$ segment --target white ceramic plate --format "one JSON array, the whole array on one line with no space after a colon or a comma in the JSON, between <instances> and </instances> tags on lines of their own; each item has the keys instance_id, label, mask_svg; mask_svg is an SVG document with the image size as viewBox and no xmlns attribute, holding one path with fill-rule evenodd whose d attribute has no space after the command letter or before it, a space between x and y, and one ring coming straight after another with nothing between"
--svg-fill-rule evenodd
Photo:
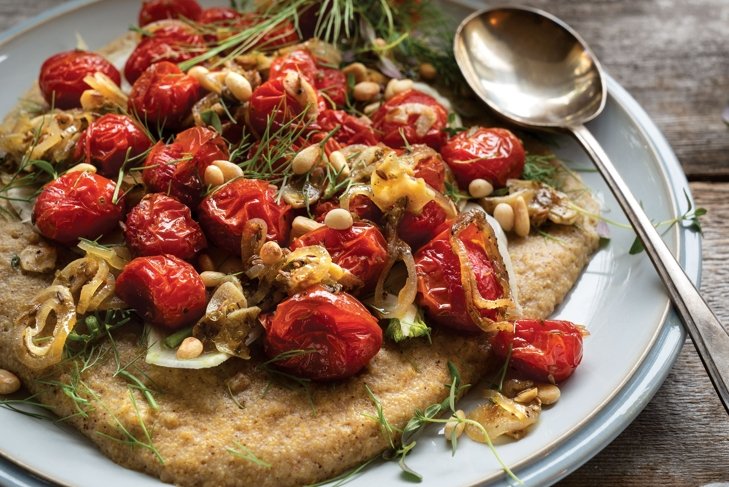
<instances>
[{"instance_id":1,"label":"white ceramic plate","mask_svg":"<svg viewBox=\"0 0 729 487\"><path fill-rule=\"evenodd\" d=\"M594 455L623 430L645 406L665 378L683 343L684 335L658 279L645 255L627 255L634 236L631 231L612 228L612 241L597 254L555 316L586 324L592 334L585 342L584 361L575 376L565 383L559 404L544 412L538 424L524 440L498 445L499 454L527 485L549 484L568 474ZM63 485L120 487L161 485L156 479L119 467L100 454L87 440L69 429L0 409L0 454L26 470L4 460L0 466L0 484L19 486L43 484L27 472ZM688 184L669 145L635 101L613 79L607 79L610 96L604 113L589 126L654 220L665 220L685 210ZM93 49L124 33L127 26L135 22L139 1L86 0L69 3L5 34L0 40L0 114L6 114L35 79L43 60L55 52L75 48L77 31ZM501 468L486 447L463 440L454 457L434 426L422 436L407 463L425 477L422 485L469 485L506 482ZM677 227L664 237L694 281L698 281L700 266L700 237ZM395 463L375 464L349 485L407 485ZM620 210L597 173L585 172L582 177L605 203L604 213L612 219L625 221ZM576 169L592 167L588 159L570 138L561 137L556 152ZM466 15L468 5L447 4L455 16Z\"/></svg>"}]
</instances>

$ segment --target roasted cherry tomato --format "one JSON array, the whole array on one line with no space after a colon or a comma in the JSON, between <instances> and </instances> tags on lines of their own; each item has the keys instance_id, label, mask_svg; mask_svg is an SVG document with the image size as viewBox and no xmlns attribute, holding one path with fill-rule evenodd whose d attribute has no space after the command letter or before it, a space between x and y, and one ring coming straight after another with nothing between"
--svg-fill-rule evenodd
<instances>
[{"instance_id":1,"label":"roasted cherry tomato","mask_svg":"<svg viewBox=\"0 0 729 487\"><path fill-rule=\"evenodd\" d=\"M514 331L500 331L491 339L494 352L503 359L509 358L509 365L515 369L535 380L555 383L563 381L572 374L581 361L583 353L583 340L582 333L576 325L568 321L550 320L520 319L514 322Z\"/></svg>"},{"instance_id":2,"label":"roasted cherry tomato","mask_svg":"<svg viewBox=\"0 0 729 487\"><path fill-rule=\"evenodd\" d=\"M126 265L116 281L116 294L148 322L161 327L172 330L193 324L204 315L207 302L205 286L200 276L190 264L172 255L157 255L159 256L138 257Z\"/></svg>"},{"instance_id":3,"label":"roasted cherry tomato","mask_svg":"<svg viewBox=\"0 0 729 487\"><path fill-rule=\"evenodd\" d=\"M403 215L398 225L398 234L402 240L406 242L414 250L416 250L433 239L437 235L442 231L443 227L447 220L447 215L445 211L436 201L429 201L423 208L419 214L407 212Z\"/></svg>"},{"instance_id":4,"label":"roasted cherry tomato","mask_svg":"<svg viewBox=\"0 0 729 487\"><path fill-rule=\"evenodd\" d=\"M166 61L162 61L149 67L134 84L129 99L129 111L145 122L150 126L164 128L171 130L180 128L191 112L192 107L202 96L202 91L198 82L193 78L185 74L174 64Z\"/></svg>"},{"instance_id":5,"label":"roasted cherry tomato","mask_svg":"<svg viewBox=\"0 0 729 487\"><path fill-rule=\"evenodd\" d=\"M347 77L338 69L322 67L317 72L314 79L314 85L331 108L343 107L346 103L347 97Z\"/></svg>"},{"instance_id":6,"label":"roasted cherry tomato","mask_svg":"<svg viewBox=\"0 0 729 487\"><path fill-rule=\"evenodd\" d=\"M99 173L105 176L115 178L125 161L132 160L138 157L151 147L151 142L149 138L141 128L129 117L125 115L107 114L92 122L89 126L81 135L76 145L74 155L76 159L96 166Z\"/></svg>"},{"instance_id":7,"label":"roasted cherry tomato","mask_svg":"<svg viewBox=\"0 0 729 487\"><path fill-rule=\"evenodd\" d=\"M452 248L450 242L451 228L447 228L416 253L415 258L418 281L418 304L425 309L429 318L439 325L472 332L480 330L467 311L466 295L462 284L460 260ZM503 289L495 272L493 264L486 250L486 237L475 224L471 222L459 235L459 240L465 245L468 264L476 280L478 291L484 299L497 299L503 297ZM493 319L500 318L497 310L482 310L481 315Z\"/></svg>"},{"instance_id":8,"label":"roasted cherry tomato","mask_svg":"<svg viewBox=\"0 0 729 487\"><path fill-rule=\"evenodd\" d=\"M214 24L220 26L232 26L236 20L240 19L241 15L237 10L227 7L212 7L204 10L198 20L199 24Z\"/></svg>"},{"instance_id":9,"label":"roasted cherry tomato","mask_svg":"<svg viewBox=\"0 0 729 487\"><path fill-rule=\"evenodd\" d=\"M288 359L275 361L277 366L298 376L320 381L344 379L357 373L377 354L382 344L382 331L377 321L359 301L346 293L333 293L317 286L287 299L278 305L274 314L265 321L265 352L272 358L294 350L305 351Z\"/></svg>"},{"instance_id":10,"label":"roasted cherry tomato","mask_svg":"<svg viewBox=\"0 0 729 487\"><path fill-rule=\"evenodd\" d=\"M331 137L343 146L358 144L370 145L376 145L379 141L368 119L364 119L358 118L344 111L338 110L324 110L319 114L316 124L317 129L325 133L329 133L338 128Z\"/></svg>"},{"instance_id":11,"label":"roasted cherry tomato","mask_svg":"<svg viewBox=\"0 0 729 487\"><path fill-rule=\"evenodd\" d=\"M270 80L262 84L254 90L249 103L249 122L252 129L259 135L264 134L270 122L270 134L286 126L293 130L303 128L322 111L326 108L315 87L299 74L291 79L291 86L287 91L286 84L289 77L285 75ZM288 70L289 75L294 72Z\"/></svg>"},{"instance_id":12,"label":"roasted cherry tomato","mask_svg":"<svg viewBox=\"0 0 729 487\"><path fill-rule=\"evenodd\" d=\"M254 218L259 218L265 221L268 227L267 239L276 241L281 244L285 244L288 239L293 212L290 206L286 204L277 202L276 189L265 181L239 178L225 185L205 198L199 205L199 221L209 240L215 245L234 254L240 254L241 240L244 226L247 221Z\"/></svg>"},{"instance_id":13,"label":"roasted cherry tomato","mask_svg":"<svg viewBox=\"0 0 729 487\"><path fill-rule=\"evenodd\" d=\"M102 176L88 172L70 172L45 185L35 203L33 214L33 220L42 235L48 238L67 245L73 244L80 238L95 239L115 229L124 212L124 202L121 196L115 204L113 200L116 183Z\"/></svg>"},{"instance_id":14,"label":"roasted cherry tomato","mask_svg":"<svg viewBox=\"0 0 729 487\"><path fill-rule=\"evenodd\" d=\"M382 142L393 148L399 148L409 144L425 144L437 150L446 142L446 134L444 130L447 124L448 113L445 108L432 97L416 90L409 90L393 97L384 103L372 116L373 125L376 132L380 134Z\"/></svg>"},{"instance_id":15,"label":"roasted cherry tomato","mask_svg":"<svg viewBox=\"0 0 729 487\"><path fill-rule=\"evenodd\" d=\"M365 292L373 289L387 261L387 243L379 229L374 225L363 222L358 222L346 230L336 230L325 226L305 234L291 243L292 250L302 247L314 245L321 245L326 248L336 264L349 271L363 282L363 288Z\"/></svg>"},{"instance_id":16,"label":"roasted cherry tomato","mask_svg":"<svg viewBox=\"0 0 729 487\"><path fill-rule=\"evenodd\" d=\"M182 18L197 21L202 14L203 10L196 0L145 0L139 14L139 25L143 26L156 21L166 19L173 19Z\"/></svg>"},{"instance_id":17,"label":"roasted cherry tomato","mask_svg":"<svg viewBox=\"0 0 729 487\"><path fill-rule=\"evenodd\" d=\"M300 42L301 40L296 27L292 21L285 19L274 26L265 34L261 38L254 46L255 49L263 51L274 51L282 47ZM255 13L244 13L237 22L236 26L239 32L261 23L266 19Z\"/></svg>"},{"instance_id":18,"label":"roasted cherry tomato","mask_svg":"<svg viewBox=\"0 0 729 487\"><path fill-rule=\"evenodd\" d=\"M192 218L190 209L176 199L161 193L153 193L145 196L127 215L125 226L125 238L128 245L136 255L143 256L170 254L185 260L191 259L201 250L206 247L206 240L199 225Z\"/></svg>"},{"instance_id":19,"label":"roasted cherry tomato","mask_svg":"<svg viewBox=\"0 0 729 487\"><path fill-rule=\"evenodd\" d=\"M42 65L39 78L39 86L45 100L57 108L68 109L80 107L80 99L83 92L91 88L84 80L85 76L93 75L98 72L105 74L118 85L122 82L119 71L108 61L98 54L79 50L74 50L57 54L47 59Z\"/></svg>"},{"instance_id":20,"label":"roasted cherry tomato","mask_svg":"<svg viewBox=\"0 0 729 487\"><path fill-rule=\"evenodd\" d=\"M144 37L132 52L127 61L124 68L124 76L130 83L134 83L150 65L162 61L167 61L177 64L190 59L204 52L206 48L205 38L195 33L187 24L175 22L164 25L153 31L152 36Z\"/></svg>"},{"instance_id":21,"label":"roasted cherry tomato","mask_svg":"<svg viewBox=\"0 0 729 487\"><path fill-rule=\"evenodd\" d=\"M301 49L297 49L282 56L276 57L272 62L269 71L269 79L274 79L285 75L286 71L294 71L299 73L306 78L306 80L313 84L315 81L315 77L318 70L317 66L312 56L307 50Z\"/></svg>"},{"instance_id":22,"label":"roasted cherry tomato","mask_svg":"<svg viewBox=\"0 0 729 487\"><path fill-rule=\"evenodd\" d=\"M452 137L442 149L442 156L453 172L461 188L467 188L470 182L476 179L484 179L488 181L496 188L504 187L508 179L521 177L525 162L525 151L522 143L509 129L474 127Z\"/></svg>"},{"instance_id":23,"label":"roasted cherry tomato","mask_svg":"<svg viewBox=\"0 0 729 487\"><path fill-rule=\"evenodd\" d=\"M216 160L227 160L229 157L228 145L223 137L215 131L204 127L193 127L179 133L175 138L174 143L181 146L186 154L188 155L195 164L200 174L204 174L205 169Z\"/></svg>"},{"instance_id":24,"label":"roasted cherry tomato","mask_svg":"<svg viewBox=\"0 0 729 487\"><path fill-rule=\"evenodd\" d=\"M356 220L363 220L372 222L378 224L381 222L383 215L382 211L378 208L373 201L364 194L358 194L350 199L349 210L356 218ZM314 219L319 222L323 223L327 213L333 209L340 208L339 199L333 199L335 200L319 201L314 208Z\"/></svg>"},{"instance_id":25,"label":"roasted cherry tomato","mask_svg":"<svg viewBox=\"0 0 729 487\"><path fill-rule=\"evenodd\" d=\"M417 178L421 178L430 186L437 191L443 193L446 188L445 184L446 176L446 165L439 153L425 146L416 146L404 150L405 153L409 153L414 160L413 175Z\"/></svg>"}]
</instances>

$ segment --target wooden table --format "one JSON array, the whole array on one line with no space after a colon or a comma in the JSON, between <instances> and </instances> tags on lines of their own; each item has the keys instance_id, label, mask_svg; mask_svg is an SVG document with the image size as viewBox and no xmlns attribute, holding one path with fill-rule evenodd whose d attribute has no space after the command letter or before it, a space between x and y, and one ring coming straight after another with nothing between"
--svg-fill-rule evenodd
<instances>
[{"instance_id":1,"label":"wooden table","mask_svg":"<svg viewBox=\"0 0 729 487\"><path fill-rule=\"evenodd\" d=\"M710 210L704 220L702 292L723 323L729 323L729 302L722 299L723 293L729 291L729 187L729 128L722 122L721 113L729 101L729 3L725 0L529 0L531 5L548 9L577 29L592 47L609 73L637 99L667 137L691 182L691 189L698 205ZM676 485L682 486L729 481L729 421L691 343L687 341L674 368L653 400L632 424L600 454L559 484L565 486L603 485L608 486ZM23 19L64 2L60 0L0 0L0 32ZM502 0L498 3L525 3Z\"/></svg>"}]
</instances>

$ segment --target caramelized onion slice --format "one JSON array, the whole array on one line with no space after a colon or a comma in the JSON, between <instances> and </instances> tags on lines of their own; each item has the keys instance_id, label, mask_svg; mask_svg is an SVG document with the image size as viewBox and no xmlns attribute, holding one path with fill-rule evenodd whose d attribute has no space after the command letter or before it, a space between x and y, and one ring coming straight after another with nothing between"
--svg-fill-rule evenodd
<instances>
[{"instance_id":1,"label":"caramelized onion slice","mask_svg":"<svg viewBox=\"0 0 729 487\"><path fill-rule=\"evenodd\" d=\"M513 400L506 397L494 390L486 390L486 402L467 414L468 418L481 424L491 440L503 435L507 435L517 439L525 435L528 428L538 420L541 410L540 401L535 401L528 404L520 404ZM485 443L488 442L480 429L472 425L467 425L466 430L467 435L474 441Z\"/></svg>"},{"instance_id":2,"label":"caramelized onion slice","mask_svg":"<svg viewBox=\"0 0 729 487\"><path fill-rule=\"evenodd\" d=\"M409 246L398 239L394 244L392 250L388 250L388 261L379 278L376 285L374 304L382 318L401 318L406 315L408 311L415 301L417 294L417 276L414 258L411 250ZM388 299L388 294L385 289L385 283L394 265L400 260L404 263L407 271L407 277L404 285L399 291L397 295L397 300L393 307L393 299Z\"/></svg>"}]
</instances>

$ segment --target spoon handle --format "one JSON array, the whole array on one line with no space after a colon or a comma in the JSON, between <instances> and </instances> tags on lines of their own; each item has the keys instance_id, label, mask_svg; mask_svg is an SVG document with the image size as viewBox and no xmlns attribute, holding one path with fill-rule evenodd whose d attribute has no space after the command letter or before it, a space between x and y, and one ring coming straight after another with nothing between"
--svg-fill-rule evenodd
<instances>
[{"instance_id":1,"label":"spoon handle","mask_svg":"<svg viewBox=\"0 0 729 487\"><path fill-rule=\"evenodd\" d=\"M646 250L666 288L675 307L695 345L700 357L725 408L729 414L729 335L678 263L612 163L598 142L584 125L576 125L569 128L593 160L643 243Z\"/></svg>"}]
</instances>

